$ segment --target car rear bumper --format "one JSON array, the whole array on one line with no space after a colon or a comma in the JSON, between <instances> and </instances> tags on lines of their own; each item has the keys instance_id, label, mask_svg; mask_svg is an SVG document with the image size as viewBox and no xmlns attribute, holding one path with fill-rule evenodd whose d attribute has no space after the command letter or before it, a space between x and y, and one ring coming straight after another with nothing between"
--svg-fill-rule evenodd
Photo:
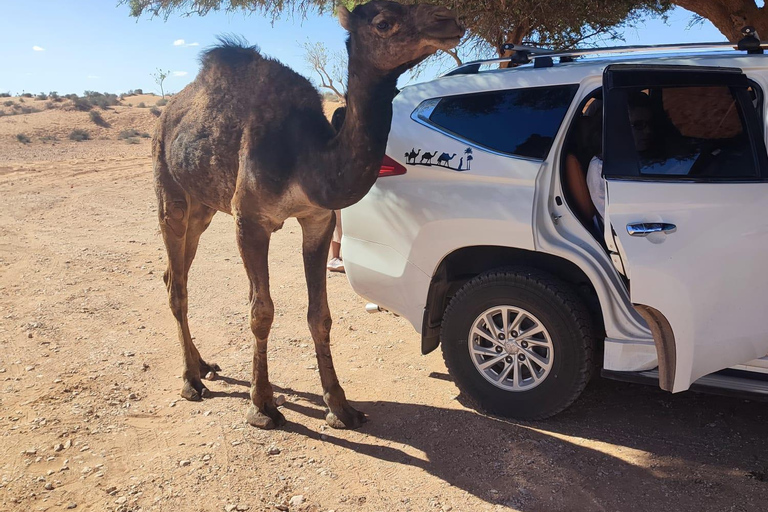
<instances>
[{"instance_id":1,"label":"car rear bumper","mask_svg":"<svg viewBox=\"0 0 768 512\"><path fill-rule=\"evenodd\" d=\"M344 263L348 278L355 292L367 300L376 304L382 308L404 317L413 325L417 332L421 332L424 305L431 278L391 247L345 235L342 241Z\"/></svg>"}]
</instances>

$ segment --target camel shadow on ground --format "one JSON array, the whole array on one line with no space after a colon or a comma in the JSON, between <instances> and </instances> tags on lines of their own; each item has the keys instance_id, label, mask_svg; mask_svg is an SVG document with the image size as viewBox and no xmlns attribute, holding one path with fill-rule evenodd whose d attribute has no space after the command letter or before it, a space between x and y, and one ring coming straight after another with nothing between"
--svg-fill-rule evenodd
<instances>
[{"instance_id":1,"label":"camel shadow on ground","mask_svg":"<svg viewBox=\"0 0 768 512\"><path fill-rule=\"evenodd\" d=\"M353 441L331 430L324 430L324 441L395 465L415 466L487 502L526 511L543 510L762 510L768 499L768 483L764 481L768 463L768 446L765 442L766 404L691 393L671 395L655 388L595 379L578 403L556 417L541 422L516 422L490 417L468 410L398 402L352 402L355 407L365 412L370 420L359 431L378 440L374 443ZM321 395L276 387L274 391L297 397L286 403L285 408L321 420L325 417ZM321 434L301 424L289 423L285 430L317 439ZM446 374L433 374L433 378L450 379Z\"/></svg>"}]
</instances>

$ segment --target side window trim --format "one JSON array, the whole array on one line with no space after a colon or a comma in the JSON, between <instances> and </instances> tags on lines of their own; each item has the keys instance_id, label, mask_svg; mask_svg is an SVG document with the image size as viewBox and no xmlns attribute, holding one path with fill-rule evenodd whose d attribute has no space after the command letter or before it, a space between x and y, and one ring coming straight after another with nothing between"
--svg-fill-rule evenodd
<instances>
[{"instance_id":1,"label":"side window trim","mask_svg":"<svg viewBox=\"0 0 768 512\"><path fill-rule=\"evenodd\" d=\"M739 70L731 68L695 68L655 66L648 66L647 71L654 72L649 80L633 82L626 80L626 76L618 78L609 74L612 67L626 69L628 75L636 73L644 66L630 66L618 65L605 68L604 91L605 97L603 146L606 165L603 170L603 178L611 180L632 181L696 183L756 183L768 181L768 155L766 148L761 109L763 95L763 91L755 81L749 79ZM666 176L641 174L630 130L628 113L626 108L627 90L644 86L669 87L681 86L681 75L687 77L703 76L712 80L712 84L705 80L704 85L715 85L719 80L740 79L742 83L722 84L730 87L745 116L745 127L754 155L754 163L757 169L757 176L741 178L711 176L707 177L672 175ZM758 99L758 106L754 105L747 94L747 86L754 89ZM609 136L615 139L612 144L607 143ZM698 85L695 80L684 85ZM659 77L663 72L668 77Z\"/></svg>"}]
</instances>

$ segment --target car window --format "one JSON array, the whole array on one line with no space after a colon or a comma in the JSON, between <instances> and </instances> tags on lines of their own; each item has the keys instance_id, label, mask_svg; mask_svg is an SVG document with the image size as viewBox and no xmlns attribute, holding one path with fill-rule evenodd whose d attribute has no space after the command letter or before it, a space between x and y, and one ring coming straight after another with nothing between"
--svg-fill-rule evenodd
<instances>
[{"instance_id":1,"label":"car window","mask_svg":"<svg viewBox=\"0 0 768 512\"><path fill-rule=\"evenodd\" d=\"M749 179L758 177L758 171L741 104L731 88L724 86L694 86L690 87L663 87L628 90L627 106L635 150L637 154L641 176L670 178L676 176L719 179Z\"/></svg>"},{"instance_id":2,"label":"car window","mask_svg":"<svg viewBox=\"0 0 768 512\"><path fill-rule=\"evenodd\" d=\"M448 97L441 99L428 118L431 123L465 140L498 152L536 159L545 159L569 106L578 88L577 84L560 86L519 89Z\"/></svg>"}]
</instances>

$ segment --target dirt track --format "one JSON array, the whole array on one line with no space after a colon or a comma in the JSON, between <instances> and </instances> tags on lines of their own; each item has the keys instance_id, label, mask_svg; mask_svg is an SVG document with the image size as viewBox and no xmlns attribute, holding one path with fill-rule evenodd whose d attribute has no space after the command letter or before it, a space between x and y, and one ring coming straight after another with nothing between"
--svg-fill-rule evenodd
<instances>
[{"instance_id":1,"label":"dirt track","mask_svg":"<svg viewBox=\"0 0 768 512\"><path fill-rule=\"evenodd\" d=\"M475 511L515 509L525 511L765 510L768 506L767 405L688 393L674 396L649 388L595 379L573 408L547 422L521 424L484 417L463 406L438 354L421 357L417 335L404 320L385 314L367 315L343 275L329 275L329 294L335 322L332 337L337 371L352 402L371 419L360 431L334 431L325 427L312 344L304 318L306 301L300 252L300 230L294 221L275 234L271 248L271 279L277 314L270 342L270 375L277 390L289 399L283 409L290 425L284 430L261 432L245 424L252 338L247 323L247 284L234 241L232 219L220 213L204 236L190 278L190 323L201 353L224 368L219 380L207 383L215 397L196 404L179 399L181 355L162 280L165 257L156 223L148 142L128 147L115 142L60 143L59 153L28 145L25 160L11 135L3 135L0 147L0 510L61 510L76 503L76 510L210 511L239 504L238 510L370 511Z\"/></svg>"}]
</instances>

